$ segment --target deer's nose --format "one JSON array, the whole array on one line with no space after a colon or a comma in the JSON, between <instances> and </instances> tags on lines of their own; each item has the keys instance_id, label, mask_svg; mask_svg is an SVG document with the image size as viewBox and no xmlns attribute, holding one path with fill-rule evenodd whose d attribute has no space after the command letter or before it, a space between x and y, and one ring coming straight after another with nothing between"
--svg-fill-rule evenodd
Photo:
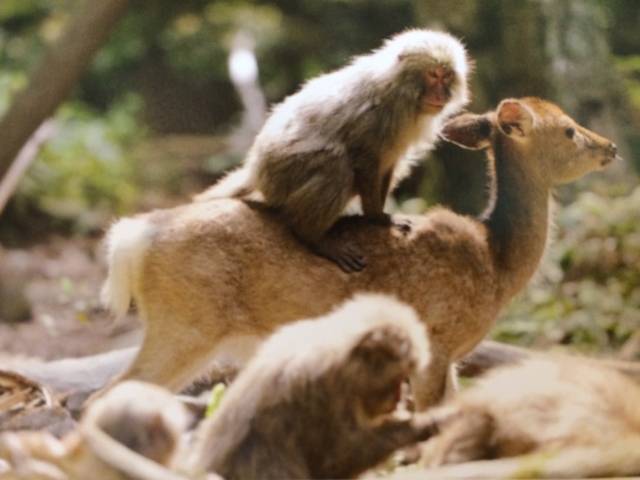
<instances>
[{"instance_id":1,"label":"deer's nose","mask_svg":"<svg viewBox=\"0 0 640 480\"><path fill-rule=\"evenodd\" d=\"M616 144L612 142L608 145L608 149L612 156L614 156L617 154L618 150L618 148Z\"/></svg>"}]
</instances>

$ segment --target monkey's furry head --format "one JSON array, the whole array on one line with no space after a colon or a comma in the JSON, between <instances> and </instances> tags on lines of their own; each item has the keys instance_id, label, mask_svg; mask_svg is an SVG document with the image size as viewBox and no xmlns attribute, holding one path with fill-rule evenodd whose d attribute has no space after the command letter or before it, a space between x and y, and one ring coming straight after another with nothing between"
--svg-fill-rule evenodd
<instances>
[{"instance_id":1,"label":"monkey's furry head","mask_svg":"<svg viewBox=\"0 0 640 480\"><path fill-rule=\"evenodd\" d=\"M397 57L416 56L427 57L436 62L448 65L452 68L460 75L464 77L468 76L470 63L465 49L461 41L449 33L423 29L410 29L394 36L386 40L380 51Z\"/></svg>"},{"instance_id":2,"label":"monkey's furry head","mask_svg":"<svg viewBox=\"0 0 640 480\"><path fill-rule=\"evenodd\" d=\"M455 74L455 79L452 89L452 96L440 116L446 117L457 111L469 101L469 93L467 83L467 77L471 73L472 63L461 41L449 33L423 29L410 29L395 35L385 41L381 48L375 51L373 55L361 57L364 61L369 62L368 69L385 74L402 69L413 69L420 70L437 65L445 65L452 69Z\"/></svg>"},{"instance_id":3,"label":"monkey's furry head","mask_svg":"<svg viewBox=\"0 0 640 480\"><path fill-rule=\"evenodd\" d=\"M91 404L83 419L82 427L95 425L107 434L130 449L155 461L167 464L177 449L180 436L192 419L185 406L169 392L158 386L136 381L127 381L117 385L111 390Z\"/></svg>"}]
</instances>

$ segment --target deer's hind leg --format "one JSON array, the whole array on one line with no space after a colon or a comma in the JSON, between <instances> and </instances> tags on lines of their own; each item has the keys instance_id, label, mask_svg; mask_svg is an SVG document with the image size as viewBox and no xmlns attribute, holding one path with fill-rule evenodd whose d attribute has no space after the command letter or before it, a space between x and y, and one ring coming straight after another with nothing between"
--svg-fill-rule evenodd
<instances>
[{"instance_id":1,"label":"deer's hind leg","mask_svg":"<svg viewBox=\"0 0 640 480\"><path fill-rule=\"evenodd\" d=\"M137 380L160 385L172 391L176 392L185 387L200 374L204 371L221 338L213 338L201 334L197 331L179 331L170 327L179 324L168 319L156 324L147 326L142 344L137 355L129 367L116 381Z\"/></svg>"}]
</instances>

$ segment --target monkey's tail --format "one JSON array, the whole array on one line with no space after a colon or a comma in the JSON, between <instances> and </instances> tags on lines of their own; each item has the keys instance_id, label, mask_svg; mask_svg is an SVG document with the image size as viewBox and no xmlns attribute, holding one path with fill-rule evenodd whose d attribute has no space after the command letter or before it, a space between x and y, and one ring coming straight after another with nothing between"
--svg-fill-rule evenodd
<instances>
[{"instance_id":1,"label":"monkey's tail","mask_svg":"<svg viewBox=\"0 0 640 480\"><path fill-rule=\"evenodd\" d=\"M154 228L143 216L123 219L111 226L106 238L108 275L101 292L101 298L103 305L107 308L118 318L124 316L127 312L134 294L134 290L138 281L145 252L152 239Z\"/></svg>"},{"instance_id":2,"label":"monkey's tail","mask_svg":"<svg viewBox=\"0 0 640 480\"><path fill-rule=\"evenodd\" d=\"M232 171L212 186L203 192L195 196L193 200L197 202L223 198L237 198L249 195L255 188L255 178L250 168L245 167L241 167Z\"/></svg>"},{"instance_id":3,"label":"monkey's tail","mask_svg":"<svg viewBox=\"0 0 640 480\"><path fill-rule=\"evenodd\" d=\"M161 465L131 450L113 438L96 426L81 426L80 429L83 434L83 438L95 455L101 460L115 470L123 472L129 477L144 480L152 479L155 480L188 480L187 477L169 470Z\"/></svg>"}]
</instances>

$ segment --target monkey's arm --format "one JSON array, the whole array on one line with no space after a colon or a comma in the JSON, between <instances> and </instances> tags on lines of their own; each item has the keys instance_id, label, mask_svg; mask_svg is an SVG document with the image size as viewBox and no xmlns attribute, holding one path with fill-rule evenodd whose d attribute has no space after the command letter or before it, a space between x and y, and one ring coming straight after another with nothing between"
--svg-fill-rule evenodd
<instances>
[{"instance_id":1,"label":"monkey's arm","mask_svg":"<svg viewBox=\"0 0 640 480\"><path fill-rule=\"evenodd\" d=\"M401 231L408 232L411 227L411 223L407 220L396 220L390 215L384 212L384 206L390 189L393 173L390 169L386 174L379 173L374 176L370 173L366 174L357 174L357 189L360 196L363 212L368 221L381 226L393 226L398 227Z\"/></svg>"},{"instance_id":2,"label":"monkey's arm","mask_svg":"<svg viewBox=\"0 0 640 480\"><path fill-rule=\"evenodd\" d=\"M350 439L354 444L363 447L358 451L358 455L350 455L350 471L344 472L342 476L352 477L383 461L391 454L399 449L428 439L439 432L443 422L449 421L453 410L443 410L435 414L427 413L419 414L407 419L401 419L391 416L372 428L362 428Z\"/></svg>"},{"instance_id":3,"label":"monkey's arm","mask_svg":"<svg viewBox=\"0 0 640 480\"><path fill-rule=\"evenodd\" d=\"M356 188L360 197L364 215L373 220L378 220L385 217L383 212L390 181L390 176L388 181L384 178L378 166L374 166L371 168L361 169L356 172Z\"/></svg>"}]
</instances>

